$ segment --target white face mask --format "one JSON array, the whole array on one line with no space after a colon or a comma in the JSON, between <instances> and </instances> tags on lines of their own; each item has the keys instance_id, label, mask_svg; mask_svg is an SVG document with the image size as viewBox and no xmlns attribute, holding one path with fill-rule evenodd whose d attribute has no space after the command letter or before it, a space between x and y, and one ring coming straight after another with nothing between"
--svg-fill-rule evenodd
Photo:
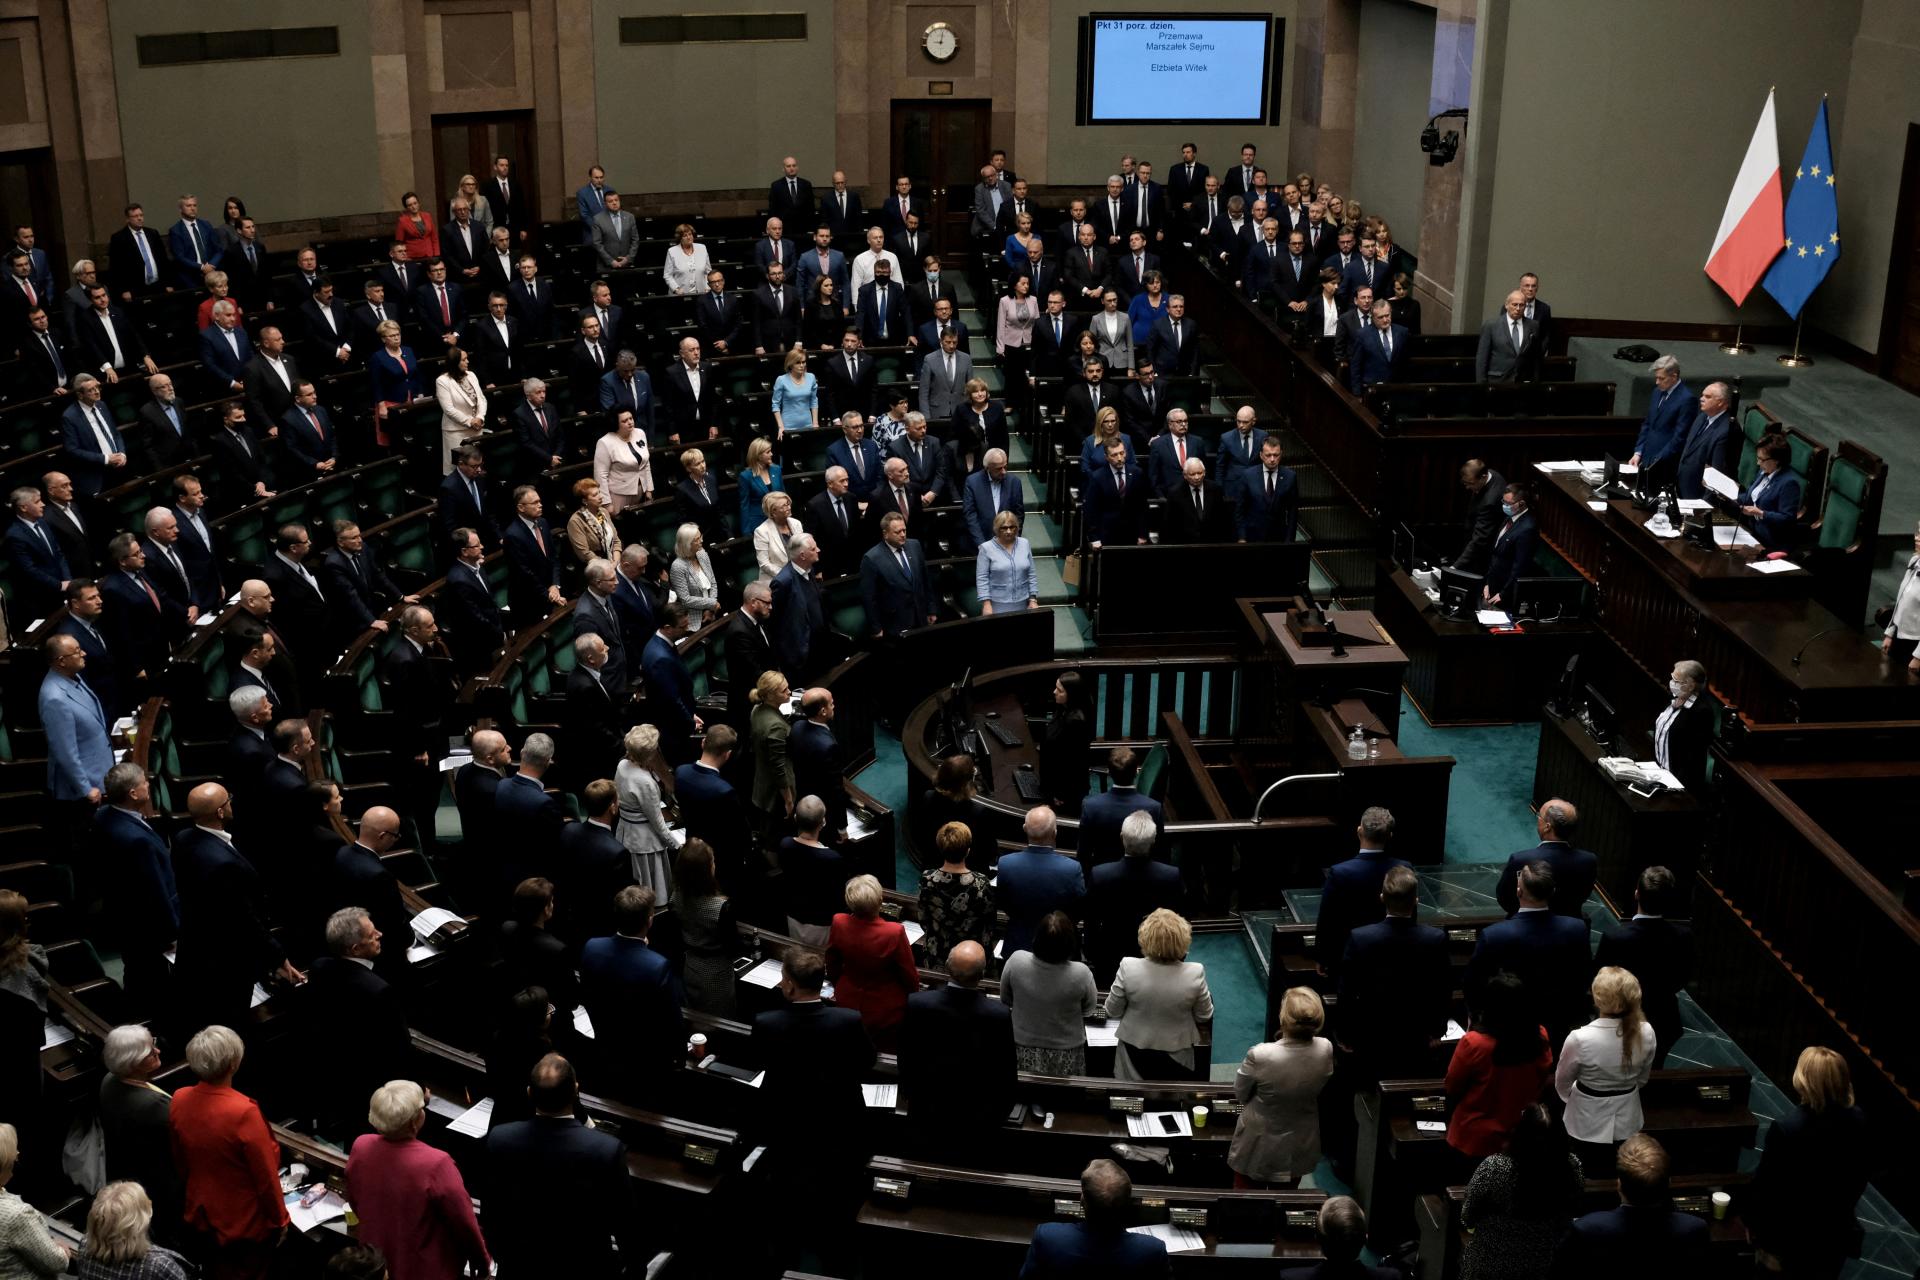
<instances>
[{"instance_id":1,"label":"white face mask","mask_svg":"<svg viewBox=\"0 0 1920 1280\"><path fill-rule=\"evenodd\" d=\"M1679 680L1669 680L1669 686L1670 692L1673 698L1677 700L1686 696L1687 691L1685 686Z\"/></svg>"}]
</instances>

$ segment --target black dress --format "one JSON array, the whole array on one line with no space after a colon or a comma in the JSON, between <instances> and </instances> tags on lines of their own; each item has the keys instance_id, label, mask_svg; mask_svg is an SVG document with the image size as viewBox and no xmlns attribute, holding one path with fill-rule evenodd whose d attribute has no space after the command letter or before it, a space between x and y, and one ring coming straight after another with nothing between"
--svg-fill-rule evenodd
<instances>
[{"instance_id":1,"label":"black dress","mask_svg":"<svg viewBox=\"0 0 1920 1280\"><path fill-rule=\"evenodd\" d=\"M1039 773L1042 788L1059 812L1077 814L1089 788L1088 773L1089 753L1093 739L1092 725L1085 713L1076 709L1058 714L1050 721L1041 744Z\"/></svg>"},{"instance_id":2,"label":"black dress","mask_svg":"<svg viewBox=\"0 0 1920 1280\"><path fill-rule=\"evenodd\" d=\"M935 838L940 828L951 821L967 825L972 836L967 862L970 868L983 871L996 859L996 844L987 823L981 819L973 799L955 800L933 788L923 793L916 833L916 847L923 867L937 867L941 861Z\"/></svg>"}]
</instances>

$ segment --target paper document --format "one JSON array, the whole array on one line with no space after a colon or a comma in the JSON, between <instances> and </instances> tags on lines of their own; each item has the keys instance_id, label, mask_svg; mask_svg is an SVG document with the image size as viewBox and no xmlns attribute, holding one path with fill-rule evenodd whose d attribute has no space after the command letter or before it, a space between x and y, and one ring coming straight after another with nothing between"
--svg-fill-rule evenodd
<instances>
[{"instance_id":1,"label":"paper document","mask_svg":"<svg viewBox=\"0 0 1920 1280\"><path fill-rule=\"evenodd\" d=\"M1757 539L1743 528L1733 525L1719 525L1713 529L1716 544L1721 547L1757 547L1761 545Z\"/></svg>"},{"instance_id":2,"label":"paper document","mask_svg":"<svg viewBox=\"0 0 1920 1280\"><path fill-rule=\"evenodd\" d=\"M311 1231L327 1222L346 1217L348 1209L347 1202L335 1192L329 1190L310 1206L302 1206L303 1192L288 1193L285 1203L286 1210L294 1226L304 1234Z\"/></svg>"},{"instance_id":3,"label":"paper document","mask_svg":"<svg viewBox=\"0 0 1920 1280\"><path fill-rule=\"evenodd\" d=\"M1191 1230L1170 1224L1150 1224L1128 1227L1129 1233L1145 1235L1162 1241L1168 1253L1203 1251L1207 1247L1204 1238Z\"/></svg>"},{"instance_id":4,"label":"paper document","mask_svg":"<svg viewBox=\"0 0 1920 1280\"><path fill-rule=\"evenodd\" d=\"M437 1095L432 1095L427 1098L426 1110L440 1116L450 1122L460 1117L467 1109L465 1104L448 1097Z\"/></svg>"},{"instance_id":5,"label":"paper document","mask_svg":"<svg viewBox=\"0 0 1920 1280\"><path fill-rule=\"evenodd\" d=\"M1174 1136L1192 1137L1192 1128L1188 1114L1184 1111L1153 1111L1129 1116L1127 1120L1128 1135L1132 1137L1165 1139ZM1168 1129L1162 1122L1163 1117L1172 1119L1175 1129Z\"/></svg>"},{"instance_id":6,"label":"paper document","mask_svg":"<svg viewBox=\"0 0 1920 1280\"><path fill-rule=\"evenodd\" d=\"M1764 574L1770 574L1797 571L1801 566L1788 560L1754 560L1749 567Z\"/></svg>"},{"instance_id":7,"label":"paper document","mask_svg":"<svg viewBox=\"0 0 1920 1280\"><path fill-rule=\"evenodd\" d=\"M1599 473L1604 473L1605 467L1605 460L1581 460L1578 464L1579 470Z\"/></svg>"},{"instance_id":8,"label":"paper document","mask_svg":"<svg viewBox=\"0 0 1920 1280\"><path fill-rule=\"evenodd\" d=\"M1603 500L1589 500L1587 504L1591 510L1598 512L1603 512L1608 509L1609 503Z\"/></svg>"},{"instance_id":9,"label":"paper document","mask_svg":"<svg viewBox=\"0 0 1920 1280\"><path fill-rule=\"evenodd\" d=\"M455 771L471 762L471 754L466 752L451 754L438 762L437 769L442 774Z\"/></svg>"},{"instance_id":10,"label":"paper document","mask_svg":"<svg viewBox=\"0 0 1920 1280\"><path fill-rule=\"evenodd\" d=\"M1626 462L1620 462L1617 468L1619 474L1623 475L1637 475L1640 469L1637 464Z\"/></svg>"},{"instance_id":11,"label":"paper document","mask_svg":"<svg viewBox=\"0 0 1920 1280\"><path fill-rule=\"evenodd\" d=\"M250 1008L256 1008L270 1000L272 996L263 985L256 981L252 989Z\"/></svg>"},{"instance_id":12,"label":"paper document","mask_svg":"<svg viewBox=\"0 0 1920 1280\"><path fill-rule=\"evenodd\" d=\"M412 918L411 928L416 937L423 941L429 940L435 932L447 925L459 923L461 918L458 914L445 908L429 907Z\"/></svg>"},{"instance_id":13,"label":"paper document","mask_svg":"<svg viewBox=\"0 0 1920 1280\"><path fill-rule=\"evenodd\" d=\"M741 976L741 980L751 985L768 989L776 988L781 980L782 968L780 961L773 959L765 959Z\"/></svg>"},{"instance_id":14,"label":"paper document","mask_svg":"<svg viewBox=\"0 0 1920 1280\"><path fill-rule=\"evenodd\" d=\"M1677 502L1678 508L1682 514L1691 514L1711 509L1711 501L1704 499L1692 499L1678 498Z\"/></svg>"},{"instance_id":15,"label":"paper document","mask_svg":"<svg viewBox=\"0 0 1920 1280\"><path fill-rule=\"evenodd\" d=\"M1486 626L1502 626L1511 625L1512 620L1509 614L1503 610L1493 609L1481 609L1476 612L1476 619L1479 624Z\"/></svg>"},{"instance_id":16,"label":"paper document","mask_svg":"<svg viewBox=\"0 0 1920 1280\"><path fill-rule=\"evenodd\" d=\"M573 1013L573 1024L577 1033L589 1039L593 1039L595 1034L591 1019L586 1009L582 1006L576 1008Z\"/></svg>"},{"instance_id":17,"label":"paper document","mask_svg":"<svg viewBox=\"0 0 1920 1280\"><path fill-rule=\"evenodd\" d=\"M1118 1047L1117 1025L1111 1020L1103 1020L1098 1023L1090 1023L1086 1025L1085 1033L1088 1047Z\"/></svg>"},{"instance_id":18,"label":"paper document","mask_svg":"<svg viewBox=\"0 0 1920 1280\"><path fill-rule=\"evenodd\" d=\"M858 810L849 810L847 817L847 833L849 841L856 841L864 838L872 833L872 829Z\"/></svg>"},{"instance_id":19,"label":"paper document","mask_svg":"<svg viewBox=\"0 0 1920 1280\"><path fill-rule=\"evenodd\" d=\"M42 1050L49 1049L61 1044L72 1041L77 1037L71 1029L52 1019L47 1019L44 1028Z\"/></svg>"},{"instance_id":20,"label":"paper document","mask_svg":"<svg viewBox=\"0 0 1920 1280\"><path fill-rule=\"evenodd\" d=\"M1554 461L1540 462L1535 464L1536 469L1544 474L1565 473L1576 473L1583 469L1584 464L1577 460Z\"/></svg>"},{"instance_id":21,"label":"paper document","mask_svg":"<svg viewBox=\"0 0 1920 1280\"><path fill-rule=\"evenodd\" d=\"M218 613L208 612L199 615L193 624L197 627L205 627L210 626L217 621L220 615Z\"/></svg>"},{"instance_id":22,"label":"paper document","mask_svg":"<svg viewBox=\"0 0 1920 1280\"><path fill-rule=\"evenodd\" d=\"M494 1100L489 1096L469 1108L448 1125L449 1131L475 1138L484 1138L488 1132Z\"/></svg>"},{"instance_id":23,"label":"paper document","mask_svg":"<svg viewBox=\"0 0 1920 1280\"><path fill-rule=\"evenodd\" d=\"M1643 781L1659 783L1670 790L1685 790L1684 786L1677 777L1668 770L1663 768L1654 760L1636 762L1636 767Z\"/></svg>"},{"instance_id":24,"label":"paper document","mask_svg":"<svg viewBox=\"0 0 1920 1280\"><path fill-rule=\"evenodd\" d=\"M1710 465L1703 471L1703 483L1707 489L1730 499L1738 496L1739 487L1735 480Z\"/></svg>"},{"instance_id":25,"label":"paper document","mask_svg":"<svg viewBox=\"0 0 1920 1280\"><path fill-rule=\"evenodd\" d=\"M406 955L409 962L417 964L441 953L439 948L427 943L421 942L408 947Z\"/></svg>"},{"instance_id":26,"label":"paper document","mask_svg":"<svg viewBox=\"0 0 1920 1280\"><path fill-rule=\"evenodd\" d=\"M1450 1018L1447 1023L1446 1030L1442 1038L1442 1043L1457 1041L1463 1038L1465 1034L1465 1030L1457 1021Z\"/></svg>"},{"instance_id":27,"label":"paper document","mask_svg":"<svg viewBox=\"0 0 1920 1280\"><path fill-rule=\"evenodd\" d=\"M910 946L918 943L925 934L924 928L918 921L903 921L902 925L908 942Z\"/></svg>"},{"instance_id":28,"label":"paper document","mask_svg":"<svg viewBox=\"0 0 1920 1280\"><path fill-rule=\"evenodd\" d=\"M892 1110L897 1106L898 1094L898 1085L894 1083L863 1083L861 1087L866 1107Z\"/></svg>"}]
</instances>

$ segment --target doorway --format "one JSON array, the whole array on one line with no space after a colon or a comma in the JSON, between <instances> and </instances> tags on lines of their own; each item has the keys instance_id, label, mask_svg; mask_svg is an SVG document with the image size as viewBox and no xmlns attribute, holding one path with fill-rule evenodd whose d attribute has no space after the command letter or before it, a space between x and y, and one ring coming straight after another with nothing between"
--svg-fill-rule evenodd
<instances>
[{"instance_id":1,"label":"doorway","mask_svg":"<svg viewBox=\"0 0 1920 1280\"><path fill-rule=\"evenodd\" d=\"M437 115L432 118L434 176L437 184L435 210L443 218L463 175L472 173L483 185L491 172L495 157L505 155L512 163L512 173L524 192L537 193L539 188L533 150L533 112L450 115ZM531 203L536 221L545 220L535 195Z\"/></svg>"},{"instance_id":2,"label":"doorway","mask_svg":"<svg viewBox=\"0 0 1920 1280\"><path fill-rule=\"evenodd\" d=\"M57 281L67 279L66 267L72 260L67 253L59 215L60 211L52 153L48 148L15 152L0 152L0 244L11 250L14 227L23 223L34 227L37 249L45 252Z\"/></svg>"},{"instance_id":3,"label":"doorway","mask_svg":"<svg viewBox=\"0 0 1920 1280\"><path fill-rule=\"evenodd\" d=\"M974 188L980 170L990 155L991 100L895 100L892 104L892 165L888 179L904 174L912 179L916 190L925 193L937 242L945 254L959 254L967 243Z\"/></svg>"}]
</instances>

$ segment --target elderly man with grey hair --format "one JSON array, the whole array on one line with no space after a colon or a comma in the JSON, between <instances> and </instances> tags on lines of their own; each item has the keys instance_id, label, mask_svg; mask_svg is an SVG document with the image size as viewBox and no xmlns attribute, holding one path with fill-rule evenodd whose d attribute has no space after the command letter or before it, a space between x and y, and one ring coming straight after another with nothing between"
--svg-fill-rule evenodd
<instances>
[{"instance_id":1,"label":"elderly man with grey hair","mask_svg":"<svg viewBox=\"0 0 1920 1280\"><path fill-rule=\"evenodd\" d=\"M617 698L627 688L632 668L627 635L615 597L620 588L619 575L612 561L596 557L588 561L584 570L584 590L576 600L573 619L575 638L590 634L600 636L609 652L602 677Z\"/></svg>"},{"instance_id":2,"label":"elderly man with grey hair","mask_svg":"<svg viewBox=\"0 0 1920 1280\"><path fill-rule=\"evenodd\" d=\"M568 747L569 778L574 786L602 777L610 777L623 752L621 741L632 719L625 715L626 697L622 673L613 660L605 637L598 632L578 635L574 642L575 664L567 679L562 724Z\"/></svg>"},{"instance_id":3,"label":"elderly man with grey hair","mask_svg":"<svg viewBox=\"0 0 1920 1280\"><path fill-rule=\"evenodd\" d=\"M314 961L303 995L313 1036L309 1045L316 1069L310 1078L318 1085L315 1101L322 1109L322 1120L349 1132L359 1131L365 1122L367 1100L374 1090L405 1072L411 1041L400 992L374 969L389 942L366 909L349 905L333 912L324 923L324 938L328 954ZM392 948L403 955L412 938L406 934L391 939Z\"/></svg>"},{"instance_id":4,"label":"elderly man with grey hair","mask_svg":"<svg viewBox=\"0 0 1920 1280\"><path fill-rule=\"evenodd\" d=\"M508 888L537 873L557 844L564 819L557 804L546 792L544 779L553 766L556 750L553 738L544 732L529 733L521 746L519 772L503 777L494 792L495 818L490 830L503 864L502 888Z\"/></svg>"},{"instance_id":5,"label":"elderly man with grey hair","mask_svg":"<svg viewBox=\"0 0 1920 1280\"><path fill-rule=\"evenodd\" d=\"M207 371L236 393L245 391L244 372L247 364L253 357L253 347L240 321L239 309L231 300L221 299L211 307L212 324L200 333L200 359ZM273 424L269 422L261 425L259 429L270 428Z\"/></svg>"},{"instance_id":6,"label":"elderly man with grey hair","mask_svg":"<svg viewBox=\"0 0 1920 1280\"><path fill-rule=\"evenodd\" d=\"M1662 468L1661 477L1677 463L1678 453L1685 440L1686 428L1695 407L1696 398L1682 380L1680 362L1673 355L1661 355L1651 365L1653 384L1646 414L1642 422L1629 463L1647 470Z\"/></svg>"},{"instance_id":7,"label":"elderly man with grey hair","mask_svg":"<svg viewBox=\"0 0 1920 1280\"><path fill-rule=\"evenodd\" d=\"M265 766L275 757L269 731L274 721L275 709L267 689L256 683L236 687L229 693L227 701L236 726L229 739L226 754L226 777L236 793L243 795L257 794Z\"/></svg>"},{"instance_id":8,"label":"elderly man with grey hair","mask_svg":"<svg viewBox=\"0 0 1920 1280\"><path fill-rule=\"evenodd\" d=\"M148 776L140 764L124 760L107 770L102 786L104 802L95 815L97 872L105 891L107 908L119 939L124 968L123 985L133 1006L148 1018L165 1014L168 954L179 940L179 899L168 846L151 822L152 808Z\"/></svg>"},{"instance_id":9,"label":"elderly man with grey hair","mask_svg":"<svg viewBox=\"0 0 1920 1280\"><path fill-rule=\"evenodd\" d=\"M1003 951L1004 957L1029 948L1039 921L1052 911L1061 910L1077 920L1084 915L1086 883L1078 860L1055 850L1057 818L1052 808L1038 805L1027 813L1023 829L1029 847L1000 859L996 903L1007 914L1009 922Z\"/></svg>"},{"instance_id":10,"label":"elderly man with grey hair","mask_svg":"<svg viewBox=\"0 0 1920 1280\"><path fill-rule=\"evenodd\" d=\"M134 1181L146 1188L156 1205L156 1236L164 1243L179 1237L180 1188L170 1146L169 1127L170 1094L150 1083L163 1062L152 1033L146 1026L131 1024L112 1028L101 1049L102 1065L109 1074L102 1080L99 1095L99 1114L105 1150L105 1175L108 1181Z\"/></svg>"},{"instance_id":11,"label":"elderly man with grey hair","mask_svg":"<svg viewBox=\"0 0 1920 1280\"><path fill-rule=\"evenodd\" d=\"M1130 812L1120 825L1119 842L1124 857L1096 865L1090 873L1087 912L1088 961L1101 988L1110 984L1122 958L1141 955L1137 936L1140 923L1155 909L1164 908L1185 915L1185 899L1180 870L1152 856L1159 832L1154 813L1141 809Z\"/></svg>"}]
</instances>

